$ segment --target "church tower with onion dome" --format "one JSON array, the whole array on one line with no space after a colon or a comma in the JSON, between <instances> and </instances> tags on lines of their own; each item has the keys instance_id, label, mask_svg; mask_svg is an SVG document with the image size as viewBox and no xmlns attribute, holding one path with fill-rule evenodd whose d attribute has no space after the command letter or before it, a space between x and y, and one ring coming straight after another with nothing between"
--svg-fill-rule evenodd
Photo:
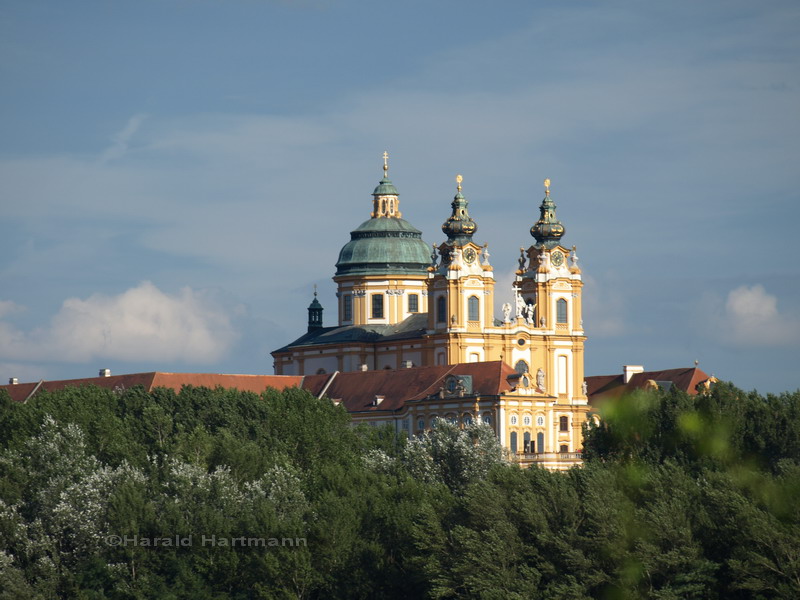
<instances>
[{"instance_id":1,"label":"church tower with onion dome","mask_svg":"<svg viewBox=\"0 0 800 600\"><path fill-rule=\"evenodd\" d=\"M450 364L462 362L480 362L489 360L484 335L487 328L494 328L494 280L493 269L489 262L488 243L480 247L472 238L478 226L469 214L467 200L462 192L462 175L457 175L457 190L451 205L452 213L441 227L447 239L434 249L435 260L430 267L428 326L431 338L429 363L434 364Z\"/></svg>"},{"instance_id":2,"label":"church tower with onion dome","mask_svg":"<svg viewBox=\"0 0 800 600\"><path fill-rule=\"evenodd\" d=\"M526 249L520 248L519 266L515 274L514 289L517 323L525 322L529 329L529 334L520 338L520 347L513 352L510 361L519 373L527 372L539 392L552 400L550 417L555 421L537 419L535 435L539 443L551 447L574 448L588 411L588 401L584 379L584 346L585 338L582 315L582 281L575 245L570 250L560 243L566 231L556 215L556 206L550 194L550 179L544 179L545 196L539 208L539 218L529 231L536 242Z\"/></svg>"},{"instance_id":3,"label":"church tower with onion dome","mask_svg":"<svg viewBox=\"0 0 800 600\"><path fill-rule=\"evenodd\" d=\"M448 373L441 386L417 388L413 401L385 418L413 436L426 430L440 417L465 424L477 418L492 426L502 445L519 457L520 462L564 469L579 462L582 432L589 408L583 368L585 339L581 311L582 280L574 245L571 250L561 244L565 229L557 217L549 180L545 180L545 196L539 208L539 218L529 230L535 241L528 249L521 248L512 288L498 318L494 312L495 279L487 244L480 245L473 239L479 227L470 214L460 174L448 217L441 228L447 239L437 245L427 246L420 232L401 216L398 191L388 176L388 155L384 153L383 176L372 194L371 216L350 233L350 239L340 250L333 279L337 285L337 324L326 327L322 321L322 305L315 296L309 308L308 331L295 341L273 352L276 375L325 376L319 392L324 395L343 373L368 372L363 381L383 381L380 371L423 367ZM497 369L504 374L501 388L489 394L473 376L458 371L475 362L475 372ZM388 411L396 391L380 389L368 404L359 407L363 418L379 424L371 414Z\"/></svg>"}]
</instances>

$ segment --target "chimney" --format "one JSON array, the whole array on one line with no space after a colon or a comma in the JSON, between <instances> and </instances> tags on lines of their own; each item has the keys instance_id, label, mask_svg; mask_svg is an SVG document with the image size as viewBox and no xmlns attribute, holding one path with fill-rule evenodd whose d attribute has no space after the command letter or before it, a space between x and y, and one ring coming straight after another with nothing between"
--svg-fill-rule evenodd
<instances>
[{"instance_id":1,"label":"chimney","mask_svg":"<svg viewBox=\"0 0 800 600\"><path fill-rule=\"evenodd\" d=\"M111 375L111 370L106 368L104 369L100 369L99 372L99 377L110 377Z\"/></svg>"},{"instance_id":2,"label":"chimney","mask_svg":"<svg viewBox=\"0 0 800 600\"><path fill-rule=\"evenodd\" d=\"M644 371L644 367L640 365L623 365L623 375L624 383L629 383L632 377L636 374L643 373Z\"/></svg>"},{"instance_id":3,"label":"chimney","mask_svg":"<svg viewBox=\"0 0 800 600\"><path fill-rule=\"evenodd\" d=\"M360 365L360 371L364 372L368 371L368 365L365 363Z\"/></svg>"},{"instance_id":4,"label":"chimney","mask_svg":"<svg viewBox=\"0 0 800 600\"><path fill-rule=\"evenodd\" d=\"M402 361L401 366L403 368L404 368L408 369L413 368L413 362L409 360L405 360L407 361Z\"/></svg>"},{"instance_id":5,"label":"chimney","mask_svg":"<svg viewBox=\"0 0 800 600\"><path fill-rule=\"evenodd\" d=\"M18 385L19 383L19 382L18 378L14 377L10 378L9 379L9 385Z\"/></svg>"}]
</instances>

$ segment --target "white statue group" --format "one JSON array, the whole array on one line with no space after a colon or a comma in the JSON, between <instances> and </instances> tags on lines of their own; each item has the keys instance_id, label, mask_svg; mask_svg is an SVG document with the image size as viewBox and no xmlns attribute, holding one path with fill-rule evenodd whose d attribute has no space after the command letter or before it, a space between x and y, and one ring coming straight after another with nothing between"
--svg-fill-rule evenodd
<instances>
[{"instance_id":1,"label":"white statue group","mask_svg":"<svg viewBox=\"0 0 800 600\"><path fill-rule=\"evenodd\" d=\"M535 311L536 303L526 303L519 292L515 290L515 301L516 309L515 318L523 318L528 325L533 325L534 323ZM510 303L505 303L502 305L503 315L503 323L511 323L511 312L512 308Z\"/></svg>"}]
</instances>

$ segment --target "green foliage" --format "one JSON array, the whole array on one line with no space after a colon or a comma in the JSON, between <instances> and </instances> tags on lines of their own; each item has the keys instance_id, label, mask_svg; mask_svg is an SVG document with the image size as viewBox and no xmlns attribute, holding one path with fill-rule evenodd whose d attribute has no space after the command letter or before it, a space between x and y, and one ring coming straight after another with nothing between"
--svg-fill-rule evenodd
<instances>
[{"instance_id":1,"label":"green foliage","mask_svg":"<svg viewBox=\"0 0 800 600\"><path fill-rule=\"evenodd\" d=\"M477 424L463 429L441 420L430 434L409 440L391 427L352 427L344 409L297 389L256 394L221 389L185 388L178 393L168 390L78 388L40 394L24 405L0 399L0 598L142 599L147 598L508 598L557 599L800 598L800 398L797 393L764 397L719 384L708 397L658 392L622 398L607 410L600 427L586 429L586 465L561 474L507 464L492 431ZM255 547L201 543L212 536L219 540L258 538L306 540L297 546ZM191 545L108 544L109 535L141 541L176 537L193 539Z\"/></svg>"}]
</instances>

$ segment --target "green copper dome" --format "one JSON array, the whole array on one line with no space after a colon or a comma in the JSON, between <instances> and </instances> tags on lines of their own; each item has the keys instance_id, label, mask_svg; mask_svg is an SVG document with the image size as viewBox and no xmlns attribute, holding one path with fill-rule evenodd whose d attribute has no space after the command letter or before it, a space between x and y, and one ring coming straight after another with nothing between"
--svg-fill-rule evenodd
<instances>
[{"instance_id":1,"label":"green copper dome","mask_svg":"<svg viewBox=\"0 0 800 600\"><path fill-rule=\"evenodd\" d=\"M471 242L473 234L477 231L477 225L468 212L468 202L462 193L461 188L462 175L458 175L456 179L458 184L457 188L457 192L451 205L452 209L452 214L442 226L442 230L448 237L448 241L451 245L455 244L460 246Z\"/></svg>"},{"instance_id":2,"label":"green copper dome","mask_svg":"<svg viewBox=\"0 0 800 600\"><path fill-rule=\"evenodd\" d=\"M421 232L404 219L393 217L382 217L367 220L351 233L351 240L341 249L337 263L336 275L417 274L425 274L430 263L430 249L421 237Z\"/></svg>"},{"instance_id":3,"label":"green copper dome","mask_svg":"<svg viewBox=\"0 0 800 600\"><path fill-rule=\"evenodd\" d=\"M403 219L399 207L399 193L388 177L388 153L384 152L383 178L373 192L373 210L370 219L361 224L357 229L351 232L351 240L341 249L337 263L336 276L351 275L381 275L426 274L431 261L429 247L421 238L421 232Z\"/></svg>"},{"instance_id":4,"label":"green copper dome","mask_svg":"<svg viewBox=\"0 0 800 600\"><path fill-rule=\"evenodd\" d=\"M376 187L373 192L372 196L399 195L397 190L391 181L385 176Z\"/></svg>"},{"instance_id":5,"label":"green copper dome","mask_svg":"<svg viewBox=\"0 0 800 600\"><path fill-rule=\"evenodd\" d=\"M556 206L550 197L550 180L546 178L545 183L546 195L540 206L540 218L531 228L530 232L537 242L536 247L552 248L559 244L561 237L565 234L565 229L561 222L556 218Z\"/></svg>"}]
</instances>

